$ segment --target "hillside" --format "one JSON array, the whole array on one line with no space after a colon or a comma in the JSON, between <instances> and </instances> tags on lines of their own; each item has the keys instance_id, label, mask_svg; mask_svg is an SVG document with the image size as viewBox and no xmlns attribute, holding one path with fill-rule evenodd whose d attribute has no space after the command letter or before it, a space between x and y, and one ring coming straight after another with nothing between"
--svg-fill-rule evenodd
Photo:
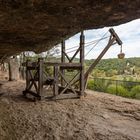
<instances>
[{"instance_id":1,"label":"hillside","mask_svg":"<svg viewBox=\"0 0 140 140\"><path fill-rule=\"evenodd\" d=\"M137 58L126 58L121 60L121 59L114 58L110 59L102 59L99 63L96 68L100 70L105 70L105 71L109 69L116 70L120 69L120 67L126 67L126 66L128 62L130 66L132 66L139 67L140 69L140 57L135 57ZM87 65L89 65L95 60L87 60L85 61Z\"/></svg>"},{"instance_id":2,"label":"hillside","mask_svg":"<svg viewBox=\"0 0 140 140\"><path fill-rule=\"evenodd\" d=\"M102 70L106 71L111 69L114 70L120 70L120 68L125 69L127 66L128 64L130 68L131 67L135 66L136 70L138 67L140 70L140 57L134 57L132 58L128 58L120 59L116 58L102 59L98 64L95 69ZM48 60L46 61L56 61L60 62L62 60L59 58L51 57L46 59ZM94 62L94 59L88 60L86 59L85 61L85 65L88 66ZM79 62L79 59L77 58L74 59L75 62Z\"/></svg>"},{"instance_id":3,"label":"hillside","mask_svg":"<svg viewBox=\"0 0 140 140\"><path fill-rule=\"evenodd\" d=\"M131 58L119 59L115 58L109 59L102 59L95 68L93 74L92 72L93 77L111 77L117 75L119 75L127 77L127 75L132 76L130 79L133 77L138 77L135 79L139 80L140 78L140 57L136 57L138 58ZM94 60L85 60L86 66L89 67L91 63L93 63Z\"/></svg>"}]
</instances>

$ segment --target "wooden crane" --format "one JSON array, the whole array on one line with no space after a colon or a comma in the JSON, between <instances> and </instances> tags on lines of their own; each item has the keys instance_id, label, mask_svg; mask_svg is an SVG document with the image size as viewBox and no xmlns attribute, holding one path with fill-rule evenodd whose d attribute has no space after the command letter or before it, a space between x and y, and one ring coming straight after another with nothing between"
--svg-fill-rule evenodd
<instances>
[{"instance_id":1,"label":"wooden crane","mask_svg":"<svg viewBox=\"0 0 140 140\"><path fill-rule=\"evenodd\" d=\"M99 62L108 50L111 46L117 43L117 44L122 46L122 42L119 37L116 33L112 27L110 30L109 28L109 31L111 34L107 45L106 46L97 58L91 65L88 69L84 75L85 81L85 85L86 87L87 80L89 75Z\"/></svg>"},{"instance_id":2,"label":"wooden crane","mask_svg":"<svg viewBox=\"0 0 140 140\"><path fill-rule=\"evenodd\" d=\"M51 97L51 99L57 99L72 98L76 98L84 95L84 93L86 86L87 80L89 75L99 62L111 46L117 43L118 45L122 45L122 42L118 36L115 32L113 28L111 28L110 30L109 28L110 36L107 46L106 44L106 46L97 58L91 65L85 73L84 62L84 58L85 38L84 33L82 30L80 37L80 44L78 48L72 57L69 57L66 51L65 41L62 41L61 50L61 63L44 62L43 59L39 59L38 62L32 62L26 61L28 62L22 64L26 67L26 89L22 92L25 96L29 94L38 99L47 98L49 97L45 96L44 95L44 85L49 85L49 84L53 86L53 93ZM69 69L75 70L78 72L68 81L66 78L66 71L69 72ZM44 70L44 66L51 67L53 67L53 77L48 77L48 76ZM76 54L79 54L79 62L74 62L74 58L78 55ZM78 86L74 86L78 84Z\"/></svg>"}]
</instances>

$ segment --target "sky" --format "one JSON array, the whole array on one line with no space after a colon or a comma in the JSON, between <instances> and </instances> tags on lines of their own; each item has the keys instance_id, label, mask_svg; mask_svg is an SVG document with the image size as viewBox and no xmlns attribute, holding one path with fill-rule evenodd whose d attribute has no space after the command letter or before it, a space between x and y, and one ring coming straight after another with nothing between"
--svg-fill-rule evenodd
<instances>
[{"instance_id":1,"label":"sky","mask_svg":"<svg viewBox=\"0 0 140 140\"><path fill-rule=\"evenodd\" d=\"M115 26L113 27L115 31L123 42L123 52L125 53L125 57L127 58L132 57L140 57L140 19L139 19L117 26ZM105 39L99 42L99 43L93 50L88 53L91 48L93 48L94 45L93 45L86 47L85 48L85 58L88 59L95 59L100 53L107 44L110 34L108 31L110 27L105 27L105 28L89 30L84 31L85 37L85 43L96 40L102 38L105 33L108 33L104 36L109 37ZM104 56L103 58L105 59L108 58L117 58L117 56L120 52L120 46L118 45L113 45ZM80 34L78 34L70 38L66 41L66 48L68 48L67 52L70 52L74 49L68 49L71 48L71 47L79 45L79 38ZM72 56L73 53L69 53L69 56Z\"/></svg>"}]
</instances>

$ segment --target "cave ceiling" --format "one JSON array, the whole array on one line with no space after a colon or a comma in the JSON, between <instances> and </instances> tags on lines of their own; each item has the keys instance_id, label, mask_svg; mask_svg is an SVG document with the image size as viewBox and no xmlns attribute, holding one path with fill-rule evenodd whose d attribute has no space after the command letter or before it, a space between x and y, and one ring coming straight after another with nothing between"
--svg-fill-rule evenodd
<instances>
[{"instance_id":1,"label":"cave ceiling","mask_svg":"<svg viewBox=\"0 0 140 140\"><path fill-rule=\"evenodd\" d=\"M0 0L0 58L6 56L10 56L19 53L23 51L34 51L37 53L47 50L51 48L62 41L62 39L65 39L74 35L82 30L91 29L95 29L107 26L112 26L122 24L138 18L140 18L140 0L80 0Z\"/></svg>"}]
</instances>

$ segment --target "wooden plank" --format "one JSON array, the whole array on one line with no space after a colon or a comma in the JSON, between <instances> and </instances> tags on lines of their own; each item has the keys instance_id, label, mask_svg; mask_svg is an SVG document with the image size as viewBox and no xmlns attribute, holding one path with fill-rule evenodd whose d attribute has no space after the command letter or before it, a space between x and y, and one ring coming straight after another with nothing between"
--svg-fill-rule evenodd
<instances>
[{"instance_id":1,"label":"wooden plank","mask_svg":"<svg viewBox=\"0 0 140 140\"><path fill-rule=\"evenodd\" d=\"M37 93L38 91L38 87L35 80L35 75L37 74L33 75L33 74L29 69L30 77L31 75L30 81L32 82L31 86L32 85L30 88L32 88L33 85L34 85L34 86L36 90ZM32 79L32 80L31 81L31 79Z\"/></svg>"},{"instance_id":2,"label":"wooden plank","mask_svg":"<svg viewBox=\"0 0 140 140\"><path fill-rule=\"evenodd\" d=\"M67 81L63 75L59 72L59 73L66 83L65 89L58 94L63 94L69 87L72 91L72 92L76 94L75 89L73 89L73 87L71 85L72 81L76 78L79 73L77 73L68 83Z\"/></svg>"},{"instance_id":3,"label":"wooden plank","mask_svg":"<svg viewBox=\"0 0 140 140\"><path fill-rule=\"evenodd\" d=\"M87 79L90 72L91 74L92 71L102 58L104 55L108 50L111 46L114 41L115 41L115 37L111 38L113 37L111 36L107 45L100 54L97 58L91 65L86 72L84 77L86 78L84 79Z\"/></svg>"},{"instance_id":4,"label":"wooden plank","mask_svg":"<svg viewBox=\"0 0 140 140\"><path fill-rule=\"evenodd\" d=\"M30 74L28 69L27 69L29 62L29 60L27 60L26 63L26 90L27 90L30 84Z\"/></svg>"},{"instance_id":5,"label":"wooden plank","mask_svg":"<svg viewBox=\"0 0 140 140\"><path fill-rule=\"evenodd\" d=\"M26 62L22 63L22 66L30 67L35 68L38 66L38 62L32 62L28 60L27 59L28 63L28 66L26 66Z\"/></svg>"},{"instance_id":6,"label":"wooden plank","mask_svg":"<svg viewBox=\"0 0 140 140\"><path fill-rule=\"evenodd\" d=\"M69 62L70 62L70 59L66 52L63 51L64 56L65 55Z\"/></svg>"},{"instance_id":7,"label":"wooden plank","mask_svg":"<svg viewBox=\"0 0 140 140\"><path fill-rule=\"evenodd\" d=\"M58 95L58 83L59 85L58 80L58 66L54 66L54 81L53 92L55 96Z\"/></svg>"},{"instance_id":8,"label":"wooden plank","mask_svg":"<svg viewBox=\"0 0 140 140\"><path fill-rule=\"evenodd\" d=\"M109 32L113 35L112 36L116 38L117 43L120 45L122 45L122 42L118 35L116 33L114 29L112 27L110 30L109 28Z\"/></svg>"},{"instance_id":9,"label":"wooden plank","mask_svg":"<svg viewBox=\"0 0 140 140\"><path fill-rule=\"evenodd\" d=\"M67 88L64 93L65 94L72 93L73 95L73 92L71 88ZM60 93L66 88L64 86L59 86L59 93ZM80 95L80 91L78 89L74 89L76 93Z\"/></svg>"},{"instance_id":10,"label":"wooden plank","mask_svg":"<svg viewBox=\"0 0 140 140\"><path fill-rule=\"evenodd\" d=\"M64 53L66 48L65 47L65 41L63 40L61 44L61 63L65 63L65 54ZM62 77L61 78L61 85L64 86L65 84L65 83ZM61 73L64 75L65 75L65 70L60 68Z\"/></svg>"},{"instance_id":11,"label":"wooden plank","mask_svg":"<svg viewBox=\"0 0 140 140\"><path fill-rule=\"evenodd\" d=\"M81 47L79 47L73 56L70 60L69 62L72 62L73 60L76 56L80 50Z\"/></svg>"},{"instance_id":12,"label":"wooden plank","mask_svg":"<svg viewBox=\"0 0 140 140\"><path fill-rule=\"evenodd\" d=\"M82 67L79 63L79 66L60 66L60 69L64 69L77 70L81 70L82 68Z\"/></svg>"},{"instance_id":13,"label":"wooden plank","mask_svg":"<svg viewBox=\"0 0 140 140\"><path fill-rule=\"evenodd\" d=\"M73 67L78 67L81 65L78 63L69 63L63 62L65 63L55 62L43 62L43 65L47 65L48 67L51 66L62 66L66 67L64 66ZM33 69L39 68L38 67L38 63L36 62L30 63L32 62L28 63L28 67L27 65L26 67L32 70Z\"/></svg>"},{"instance_id":14,"label":"wooden plank","mask_svg":"<svg viewBox=\"0 0 140 140\"><path fill-rule=\"evenodd\" d=\"M79 67L81 65L78 63L65 63L55 62L57 63L53 62L45 62L44 64L48 66L64 66L75 67L73 66L77 67L75 66Z\"/></svg>"},{"instance_id":15,"label":"wooden plank","mask_svg":"<svg viewBox=\"0 0 140 140\"><path fill-rule=\"evenodd\" d=\"M80 95L76 94L68 93L70 94L64 94L58 95L54 97L52 97L52 101L53 99L56 100L68 99L79 98L80 98Z\"/></svg>"},{"instance_id":16,"label":"wooden plank","mask_svg":"<svg viewBox=\"0 0 140 140\"><path fill-rule=\"evenodd\" d=\"M61 44L61 62L64 63L65 61L65 54L64 56L65 48L65 41L63 40Z\"/></svg>"},{"instance_id":17,"label":"wooden plank","mask_svg":"<svg viewBox=\"0 0 140 140\"><path fill-rule=\"evenodd\" d=\"M27 70L37 70L39 68L37 67L29 66L28 65Z\"/></svg>"},{"instance_id":18,"label":"wooden plank","mask_svg":"<svg viewBox=\"0 0 140 140\"><path fill-rule=\"evenodd\" d=\"M85 85L84 71L84 48L85 38L83 30L81 33L80 40L80 63L82 68L80 72L80 91L81 95L84 95Z\"/></svg>"},{"instance_id":19,"label":"wooden plank","mask_svg":"<svg viewBox=\"0 0 140 140\"><path fill-rule=\"evenodd\" d=\"M39 66L38 75L39 75L38 88L38 93L40 96L43 95L43 59L39 58L38 60Z\"/></svg>"},{"instance_id":20,"label":"wooden plank","mask_svg":"<svg viewBox=\"0 0 140 140\"><path fill-rule=\"evenodd\" d=\"M35 97L36 97L40 98L41 96L32 91L28 90L26 90L22 92L24 93L22 94L29 94Z\"/></svg>"}]
</instances>

